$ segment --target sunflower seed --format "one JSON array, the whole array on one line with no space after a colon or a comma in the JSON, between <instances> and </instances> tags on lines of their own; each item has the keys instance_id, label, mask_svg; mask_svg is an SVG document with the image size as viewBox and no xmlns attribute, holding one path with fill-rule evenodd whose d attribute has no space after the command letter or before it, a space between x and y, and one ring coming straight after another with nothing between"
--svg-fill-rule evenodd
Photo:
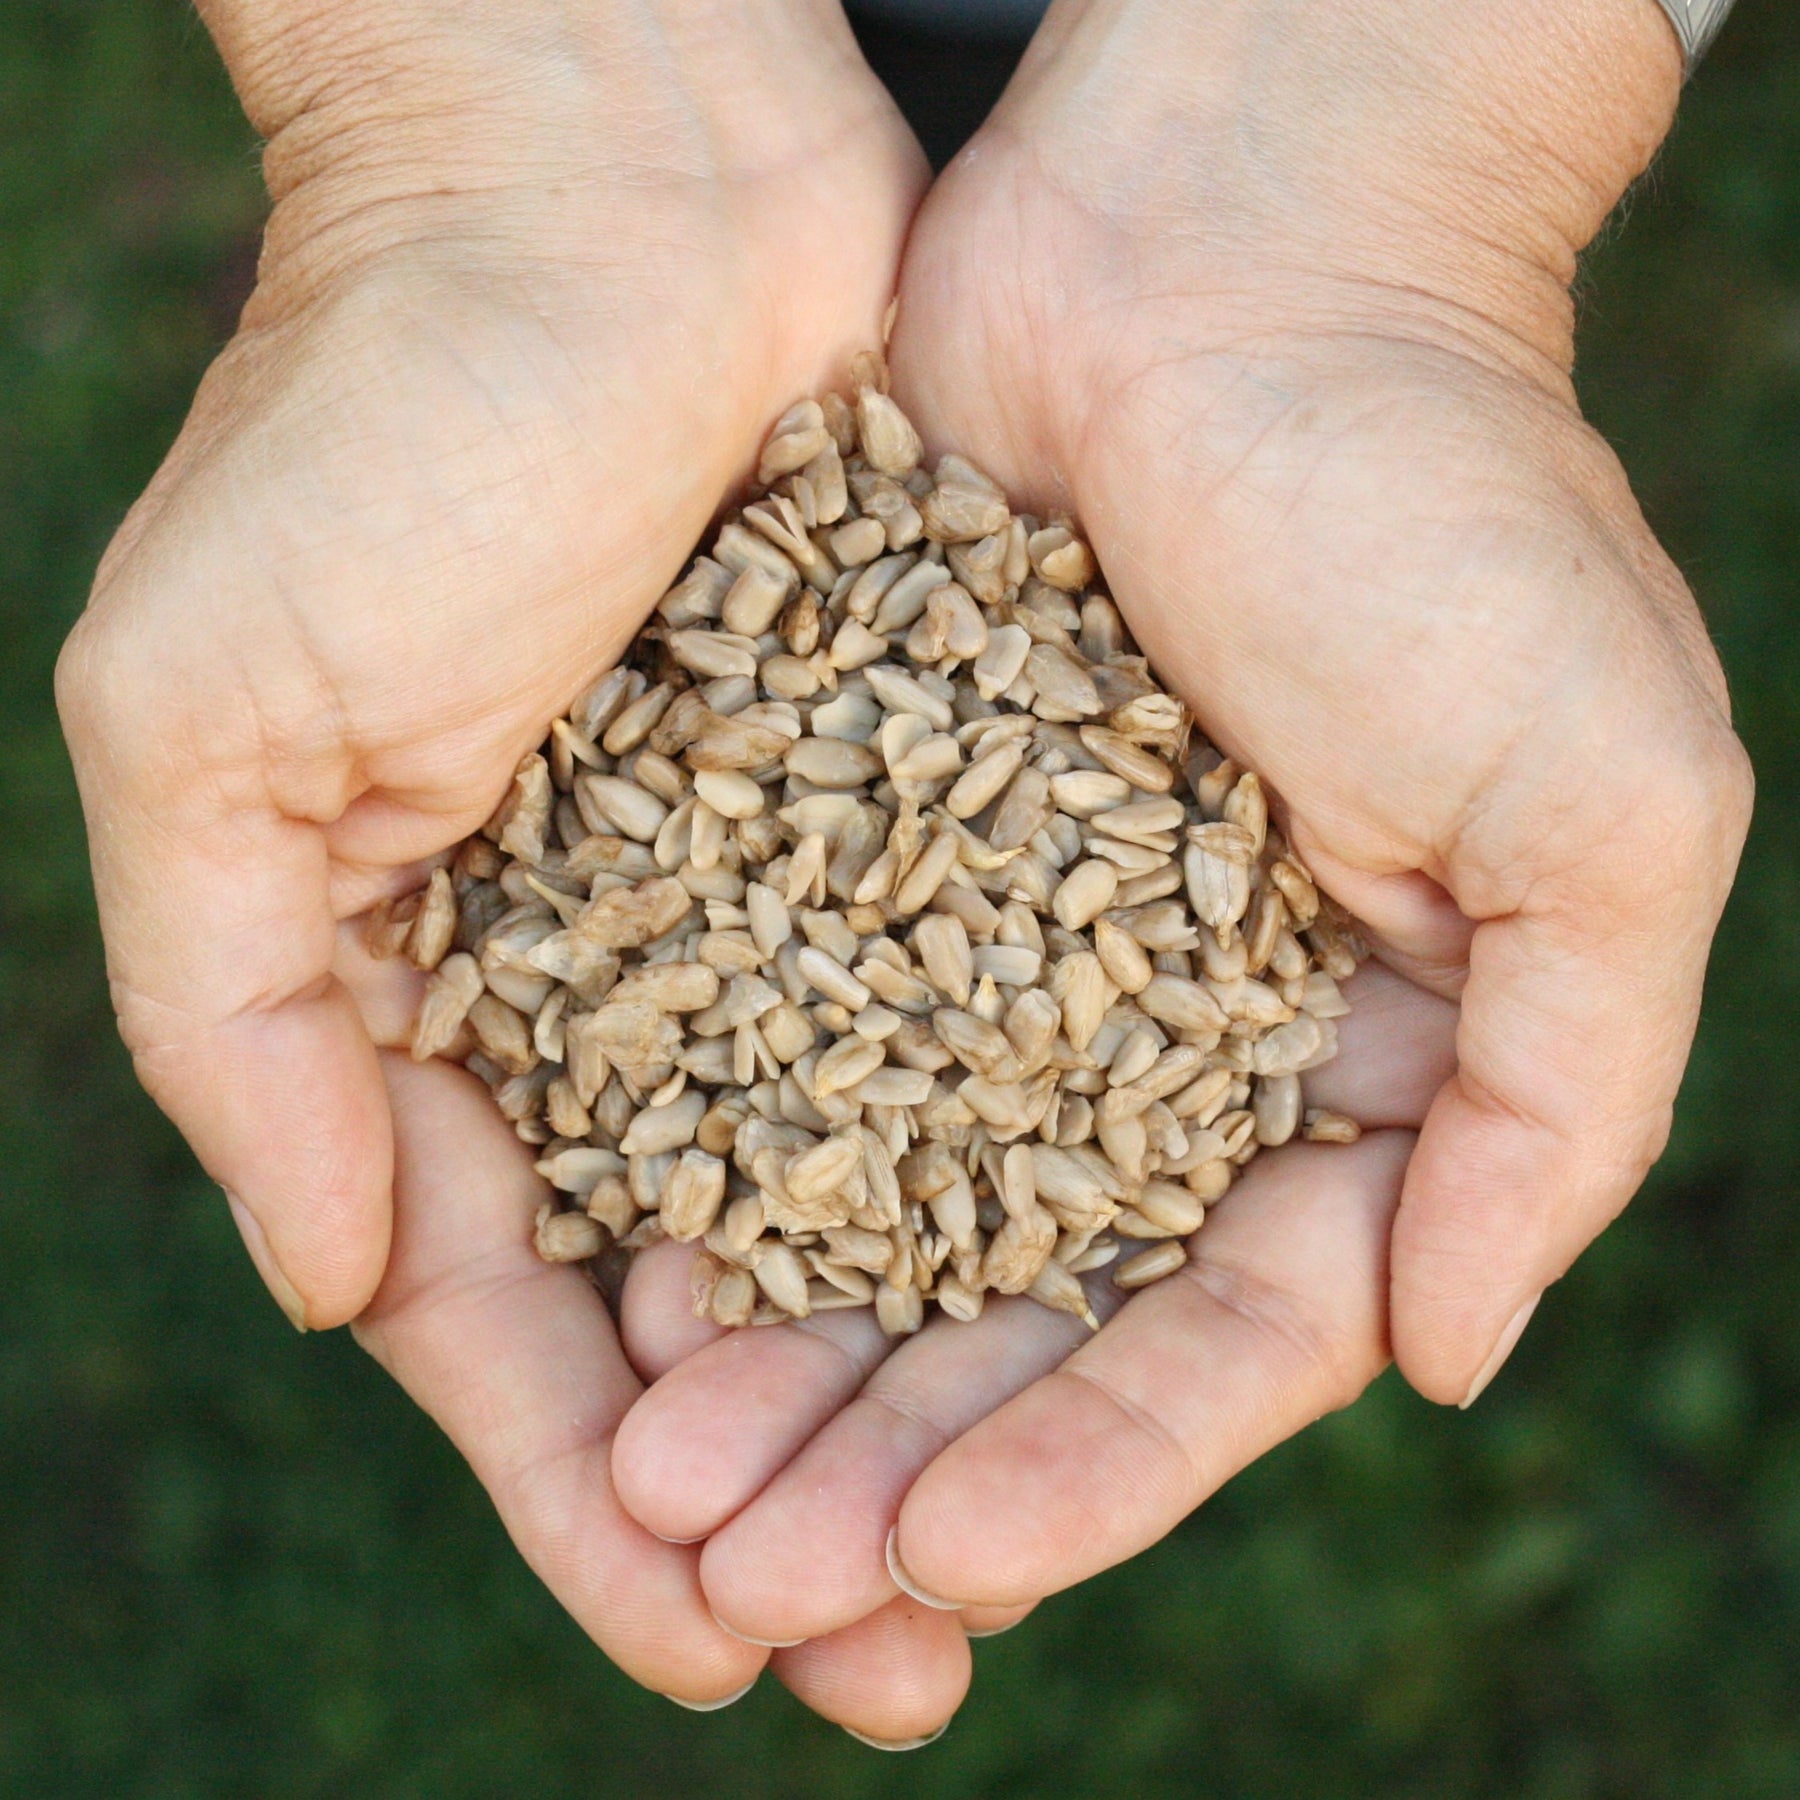
<instances>
[{"instance_id":1,"label":"sunflower seed","mask_svg":"<svg viewBox=\"0 0 1800 1800\"><path fill-rule=\"evenodd\" d=\"M793 1318L805 1319L811 1312L807 1282L807 1269L798 1252L781 1240L763 1240L762 1252L754 1266L754 1278L757 1286L777 1308Z\"/></svg>"},{"instance_id":2,"label":"sunflower seed","mask_svg":"<svg viewBox=\"0 0 1800 1800\"><path fill-rule=\"evenodd\" d=\"M660 1211L668 1236L687 1242L705 1235L716 1218L725 1192L727 1173L725 1161L700 1149L685 1149L670 1172Z\"/></svg>"},{"instance_id":3,"label":"sunflower seed","mask_svg":"<svg viewBox=\"0 0 1800 1800\"><path fill-rule=\"evenodd\" d=\"M857 396L856 417L859 441L870 467L890 476L904 477L918 465L923 450L922 441L911 423L889 397L866 386Z\"/></svg>"},{"instance_id":4,"label":"sunflower seed","mask_svg":"<svg viewBox=\"0 0 1800 1800\"><path fill-rule=\"evenodd\" d=\"M1169 1240L1137 1253L1121 1262L1115 1267L1111 1278L1115 1286L1123 1290L1132 1291L1148 1286L1178 1271L1187 1262L1187 1250L1180 1241Z\"/></svg>"},{"instance_id":5,"label":"sunflower seed","mask_svg":"<svg viewBox=\"0 0 1800 1800\"><path fill-rule=\"evenodd\" d=\"M673 1238L696 1243L695 1312L732 1328L871 1304L888 1333L917 1331L929 1306L972 1320L992 1287L1094 1320L1078 1276L1108 1266L1126 1291L1179 1268L1187 1239L1253 1156L1287 1141L1354 1142L1354 1121L1302 1105L1300 1078L1332 1056L1360 941L1275 829L1258 778L1199 740L1185 706L1158 688L1072 523L1015 516L990 478L954 454L923 470L918 435L889 396L880 357L856 361L856 399L801 400L775 423L757 465L758 489L665 597L625 665L590 684L518 767L488 822L419 893L384 904L370 919L370 948L429 970L412 1053L462 1055L524 1140L546 1147L538 1170L585 1210L542 1213L532 1229L542 1255L571 1261Z\"/></svg>"},{"instance_id":6,"label":"sunflower seed","mask_svg":"<svg viewBox=\"0 0 1800 1800\"><path fill-rule=\"evenodd\" d=\"M605 1234L600 1224L582 1212L557 1212L547 1202L538 1209L533 1227L536 1252L544 1261L555 1263L579 1261L596 1256L604 1246Z\"/></svg>"},{"instance_id":7,"label":"sunflower seed","mask_svg":"<svg viewBox=\"0 0 1800 1800\"><path fill-rule=\"evenodd\" d=\"M1257 1143L1272 1147L1286 1143L1294 1134L1300 1123L1301 1091L1298 1076L1291 1074L1265 1075L1257 1081L1254 1096L1254 1129Z\"/></svg>"},{"instance_id":8,"label":"sunflower seed","mask_svg":"<svg viewBox=\"0 0 1800 1800\"><path fill-rule=\"evenodd\" d=\"M1041 1304L1054 1310L1068 1312L1081 1319L1094 1332L1100 1329L1099 1321L1093 1312L1079 1278L1062 1264L1053 1259L1046 1262L1026 1291Z\"/></svg>"}]
</instances>

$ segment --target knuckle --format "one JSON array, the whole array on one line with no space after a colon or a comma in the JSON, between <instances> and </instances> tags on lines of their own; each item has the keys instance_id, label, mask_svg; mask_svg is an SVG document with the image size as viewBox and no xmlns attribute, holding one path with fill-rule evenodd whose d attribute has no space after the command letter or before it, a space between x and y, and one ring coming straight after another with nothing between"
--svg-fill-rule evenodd
<instances>
[{"instance_id":1,"label":"knuckle","mask_svg":"<svg viewBox=\"0 0 1800 1800\"><path fill-rule=\"evenodd\" d=\"M144 680L146 660L111 606L89 607L70 631L59 654L54 675L54 698L65 735L76 753L96 744L118 744L128 734L135 739L143 732L154 733L159 694L155 683ZM128 774L131 765L120 763Z\"/></svg>"},{"instance_id":2,"label":"knuckle","mask_svg":"<svg viewBox=\"0 0 1800 1800\"><path fill-rule=\"evenodd\" d=\"M1741 844L1748 832L1754 809L1756 793L1756 776L1748 751L1733 731L1721 730L1712 749L1715 785L1718 791L1721 823L1734 845Z\"/></svg>"},{"instance_id":3,"label":"knuckle","mask_svg":"<svg viewBox=\"0 0 1800 1800\"><path fill-rule=\"evenodd\" d=\"M105 645L103 628L96 623L95 615L89 611L77 620L59 652L54 675L54 698L65 734L73 741L83 741L94 733L104 710L99 700L110 658Z\"/></svg>"},{"instance_id":4,"label":"knuckle","mask_svg":"<svg viewBox=\"0 0 1800 1800\"><path fill-rule=\"evenodd\" d=\"M1701 875L1712 872L1728 883L1750 824L1756 780L1744 746L1727 726L1722 723L1711 726L1675 754L1661 757L1639 785L1631 810L1633 823L1620 845L1640 882L1659 864L1667 892L1691 891L1691 884L1667 884L1666 877L1670 865ZM1655 863L1644 861L1646 851Z\"/></svg>"},{"instance_id":5,"label":"knuckle","mask_svg":"<svg viewBox=\"0 0 1800 1800\"><path fill-rule=\"evenodd\" d=\"M204 1023L177 1006L156 999L140 989L114 979L111 995L118 1034L132 1061L134 1074L143 1088L165 1111L171 1111L185 1089L193 1042L204 1028Z\"/></svg>"},{"instance_id":6,"label":"knuckle","mask_svg":"<svg viewBox=\"0 0 1800 1800\"><path fill-rule=\"evenodd\" d=\"M1199 1256L1182 1273L1200 1288L1210 1302L1237 1318L1279 1360L1307 1371L1323 1411L1339 1411L1359 1398L1376 1372L1358 1333L1334 1317L1326 1316L1293 1289L1242 1263L1215 1256Z\"/></svg>"}]
</instances>

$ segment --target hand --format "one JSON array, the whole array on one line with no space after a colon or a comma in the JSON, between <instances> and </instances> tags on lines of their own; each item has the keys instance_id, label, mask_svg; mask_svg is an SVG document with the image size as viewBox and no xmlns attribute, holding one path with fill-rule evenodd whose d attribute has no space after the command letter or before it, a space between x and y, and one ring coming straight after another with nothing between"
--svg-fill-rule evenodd
<instances>
[{"instance_id":1,"label":"hand","mask_svg":"<svg viewBox=\"0 0 1800 1800\"><path fill-rule=\"evenodd\" d=\"M700 1701L741 1688L766 1659L716 1629L692 1577L696 1552L658 1544L620 1514L605 1485L607 1436L638 1385L582 1278L528 1263L529 1156L448 1067L383 1074L365 1017L338 975L355 974L373 1017L386 1005L338 925L418 880L418 864L476 828L500 797L516 759L632 632L742 470L738 462L795 394L826 384L878 330L923 172L920 155L826 0L739 9L686 0L623 9L546 1L500 8L212 0L206 9L267 149L274 208L256 294L163 468L120 532L59 670L59 698L81 782L119 1022L143 1080L226 1190L258 1267L296 1325L325 1328L362 1315L362 1336L469 1454L526 1554L585 1626L640 1681Z\"/></svg>"},{"instance_id":2,"label":"hand","mask_svg":"<svg viewBox=\"0 0 1800 1800\"><path fill-rule=\"evenodd\" d=\"M893 360L900 394L933 443L967 452L1013 492L1079 513L1142 643L1217 740L1272 781L1313 871L1372 928L1381 964L1359 978L1340 1063L1309 1080L1309 1093L1376 1128L1351 1152L1296 1148L1259 1160L1200 1235L1187 1273L1139 1296L1053 1375L1080 1332L1023 1306L991 1308L974 1328L936 1324L892 1354L856 1320L745 1335L694 1354L640 1402L618 1437L613 1470L632 1513L672 1537L711 1532L699 1575L717 1615L751 1636L790 1637L838 1628L892 1598L885 1527L913 1586L967 1605L1016 1610L1152 1543L1246 1460L1360 1390L1393 1353L1426 1396L1465 1403L1493 1376L1543 1290L1626 1202L1661 1148L1694 1024L1705 957L1746 828L1751 783L1703 625L1604 444L1580 421L1570 382L1573 261L1666 129L1680 78L1672 35L1648 0L1589 0L1585 7L1433 0L1371 13L1307 0L1242 0L1220 7L1124 1L1058 7L996 117L939 183L910 239ZM654 1321L627 1315L640 1356L657 1359Z\"/></svg>"}]
</instances>

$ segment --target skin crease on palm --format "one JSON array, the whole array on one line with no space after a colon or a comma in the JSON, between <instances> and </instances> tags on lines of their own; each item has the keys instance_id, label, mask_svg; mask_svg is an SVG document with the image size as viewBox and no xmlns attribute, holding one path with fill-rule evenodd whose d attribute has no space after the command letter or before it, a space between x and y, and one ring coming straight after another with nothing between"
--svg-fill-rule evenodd
<instances>
[{"instance_id":1,"label":"skin crease on palm","mask_svg":"<svg viewBox=\"0 0 1800 1800\"><path fill-rule=\"evenodd\" d=\"M899 393L936 446L964 448L1021 498L1078 510L1140 638L1216 738L1269 776L1316 871L1375 929L1382 962L1358 977L1341 1061L1308 1085L1371 1129L1351 1151L1299 1147L1259 1160L1201 1233L1190 1270L1131 1300L1098 1337L1022 1301L892 1347L850 1315L725 1338L685 1317L685 1252L642 1256L627 1288L622 1347L583 1276L532 1259L530 1160L468 1076L376 1052L405 1042L412 978L361 955L353 916L479 822L544 721L625 640L787 400L828 383L877 327L921 180L916 151L824 2L769 9L753 45L699 1L614 9L597 44L590 9L523 10L482 52L478 103L450 107L461 42L492 10L449 4L372 115L366 82L302 80L249 4L207 11L270 150L277 206L257 297L167 464L110 554L60 685L90 820L111 967L142 1074L238 1205L264 1276L316 1326L347 1320L467 1455L534 1569L629 1674L696 1703L733 1695L766 1665L822 1714L887 1742L929 1735L968 1684L968 1638L1157 1539L1240 1466L1365 1386L1391 1354L1426 1395L1461 1400L1508 1323L1621 1207L1660 1145L1747 809L1747 781L1699 617L1569 396L1567 280L1573 258L1661 137L1676 87L1672 45L1647 0L1593 0L1543 21L1550 69L1609 45L1614 120L1509 51L1507 115L1541 131L1495 141L1491 111L1436 117L1433 97L1497 83L1499 0L1417 0L1401 44L1357 23L1335 44L1304 0L1058 6L999 114L933 192L908 243L893 356ZM899 1594L884 1554L894 1524L916 1584L968 1603L958 1616Z\"/></svg>"}]
</instances>

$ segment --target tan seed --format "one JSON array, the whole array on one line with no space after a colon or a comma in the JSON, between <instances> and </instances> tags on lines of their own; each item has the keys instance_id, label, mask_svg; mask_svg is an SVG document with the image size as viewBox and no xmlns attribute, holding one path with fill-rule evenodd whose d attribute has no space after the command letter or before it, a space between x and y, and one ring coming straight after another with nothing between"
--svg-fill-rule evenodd
<instances>
[{"instance_id":1,"label":"tan seed","mask_svg":"<svg viewBox=\"0 0 1800 1800\"><path fill-rule=\"evenodd\" d=\"M808 1150L798 1152L788 1163L782 1175L788 1196L801 1203L812 1202L840 1192L862 1160L862 1143L852 1135L830 1138Z\"/></svg>"},{"instance_id":2,"label":"tan seed","mask_svg":"<svg viewBox=\"0 0 1800 1800\"><path fill-rule=\"evenodd\" d=\"M924 1297L915 1284L902 1290L884 1282L875 1292L875 1305L878 1323L885 1334L891 1337L910 1335L921 1329L924 1321Z\"/></svg>"},{"instance_id":3,"label":"tan seed","mask_svg":"<svg viewBox=\"0 0 1800 1800\"><path fill-rule=\"evenodd\" d=\"M942 912L920 916L914 928L913 943L928 979L959 1007L967 1004L974 976L974 966L967 929L959 918Z\"/></svg>"},{"instance_id":4,"label":"tan seed","mask_svg":"<svg viewBox=\"0 0 1800 1800\"><path fill-rule=\"evenodd\" d=\"M1052 907L1056 918L1067 930L1079 930L1090 924L1111 904L1119 884L1119 872L1115 866L1103 860L1091 859L1079 864L1067 874L1056 889Z\"/></svg>"},{"instance_id":5,"label":"tan seed","mask_svg":"<svg viewBox=\"0 0 1800 1800\"><path fill-rule=\"evenodd\" d=\"M1253 1100L1255 1138L1258 1143L1271 1147L1282 1145L1292 1138L1300 1123L1301 1089L1298 1077L1292 1074L1263 1076L1257 1082Z\"/></svg>"},{"instance_id":6,"label":"tan seed","mask_svg":"<svg viewBox=\"0 0 1800 1800\"><path fill-rule=\"evenodd\" d=\"M1097 955L1084 951L1062 957L1051 970L1046 983L1047 991L1060 1007L1064 1031L1072 1048L1078 1051L1084 1050L1097 1032L1107 1006L1107 975Z\"/></svg>"},{"instance_id":7,"label":"tan seed","mask_svg":"<svg viewBox=\"0 0 1800 1800\"><path fill-rule=\"evenodd\" d=\"M889 476L903 477L916 468L923 452L922 442L917 432L898 406L886 395L866 387L857 395L856 408L859 439L870 466Z\"/></svg>"},{"instance_id":8,"label":"tan seed","mask_svg":"<svg viewBox=\"0 0 1800 1800\"><path fill-rule=\"evenodd\" d=\"M684 1092L666 1105L649 1107L638 1113L620 1141L620 1150L628 1156L663 1154L691 1143L707 1106L705 1094L696 1089Z\"/></svg>"},{"instance_id":9,"label":"tan seed","mask_svg":"<svg viewBox=\"0 0 1800 1800\"><path fill-rule=\"evenodd\" d=\"M683 1242L703 1236L710 1229L718 1213L725 1191L727 1171L724 1161L699 1149L687 1149L679 1156L669 1177L660 1212L667 1235Z\"/></svg>"},{"instance_id":10,"label":"tan seed","mask_svg":"<svg viewBox=\"0 0 1800 1800\"><path fill-rule=\"evenodd\" d=\"M809 946L800 951L795 959L798 972L813 988L855 1013L868 1004L872 996L868 986L836 960L813 947Z\"/></svg>"},{"instance_id":11,"label":"tan seed","mask_svg":"<svg viewBox=\"0 0 1800 1800\"><path fill-rule=\"evenodd\" d=\"M444 958L429 981L414 1029L410 1055L420 1063L448 1049L465 1023L470 1009L483 990L482 974L474 958L464 952Z\"/></svg>"},{"instance_id":12,"label":"tan seed","mask_svg":"<svg viewBox=\"0 0 1800 1800\"><path fill-rule=\"evenodd\" d=\"M1361 1135L1361 1127L1355 1120L1341 1114L1322 1109L1313 1109L1306 1112L1303 1135L1308 1141L1338 1144L1349 1144L1357 1142Z\"/></svg>"},{"instance_id":13,"label":"tan seed","mask_svg":"<svg viewBox=\"0 0 1800 1800\"><path fill-rule=\"evenodd\" d=\"M695 775L694 782L699 798L722 818L736 820L754 818L762 812L765 798L761 787L745 773L735 770L702 770Z\"/></svg>"},{"instance_id":14,"label":"tan seed","mask_svg":"<svg viewBox=\"0 0 1800 1800\"><path fill-rule=\"evenodd\" d=\"M1068 1312L1081 1319L1094 1331L1099 1331L1099 1321L1092 1310L1080 1280L1061 1263L1051 1260L1046 1262L1027 1290L1034 1299L1053 1310Z\"/></svg>"},{"instance_id":15,"label":"tan seed","mask_svg":"<svg viewBox=\"0 0 1800 1800\"><path fill-rule=\"evenodd\" d=\"M819 1057L814 1069L813 1100L853 1087L883 1065L885 1054L882 1044L851 1035L834 1044Z\"/></svg>"},{"instance_id":16,"label":"tan seed","mask_svg":"<svg viewBox=\"0 0 1800 1800\"><path fill-rule=\"evenodd\" d=\"M784 1242L768 1241L754 1267L754 1281L772 1304L791 1317L801 1320L809 1316L811 1309L807 1286L807 1269L798 1252Z\"/></svg>"},{"instance_id":17,"label":"tan seed","mask_svg":"<svg viewBox=\"0 0 1800 1800\"><path fill-rule=\"evenodd\" d=\"M1112 1277L1113 1284L1123 1290L1132 1291L1151 1285L1178 1271L1187 1263L1187 1249L1180 1241L1171 1240L1137 1253L1121 1262L1115 1267Z\"/></svg>"},{"instance_id":18,"label":"tan seed","mask_svg":"<svg viewBox=\"0 0 1800 1800\"><path fill-rule=\"evenodd\" d=\"M534 1231L536 1252L545 1262L562 1263L584 1260L598 1254L605 1244L605 1235L601 1225L583 1212L556 1212L547 1202L538 1209Z\"/></svg>"},{"instance_id":19,"label":"tan seed","mask_svg":"<svg viewBox=\"0 0 1800 1800\"><path fill-rule=\"evenodd\" d=\"M933 839L901 879L894 895L895 906L904 917L919 913L929 904L958 858L958 842L953 833L943 832Z\"/></svg>"}]
</instances>

